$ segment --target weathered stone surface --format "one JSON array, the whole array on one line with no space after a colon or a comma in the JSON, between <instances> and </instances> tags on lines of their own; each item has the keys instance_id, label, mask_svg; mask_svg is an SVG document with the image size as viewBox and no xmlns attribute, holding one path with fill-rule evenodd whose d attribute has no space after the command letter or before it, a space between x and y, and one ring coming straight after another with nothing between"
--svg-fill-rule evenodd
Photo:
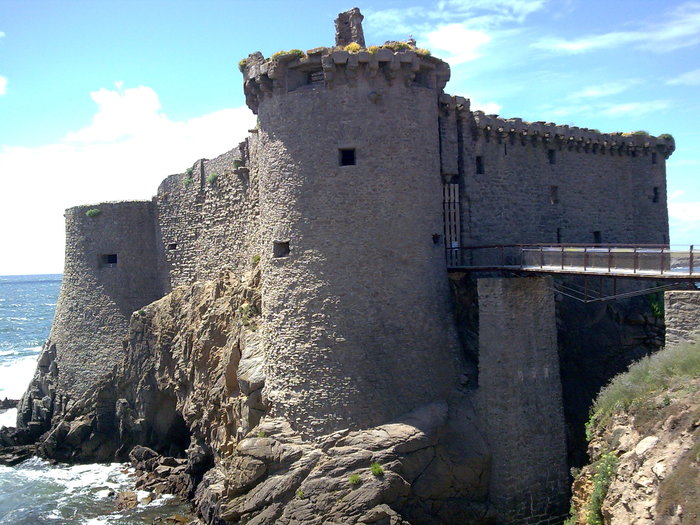
<instances>
[{"instance_id":1,"label":"weathered stone surface","mask_svg":"<svg viewBox=\"0 0 700 525\"><path fill-rule=\"evenodd\" d=\"M138 501L137 494L132 491L123 491L118 493L116 498L115 503L118 509L123 510L134 508L138 505Z\"/></svg>"},{"instance_id":2,"label":"weathered stone surface","mask_svg":"<svg viewBox=\"0 0 700 525\"><path fill-rule=\"evenodd\" d=\"M700 291L682 290L664 292L665 306L666 338L667 344L693 343L700 338Z\"/></svg>"}]
</instances>

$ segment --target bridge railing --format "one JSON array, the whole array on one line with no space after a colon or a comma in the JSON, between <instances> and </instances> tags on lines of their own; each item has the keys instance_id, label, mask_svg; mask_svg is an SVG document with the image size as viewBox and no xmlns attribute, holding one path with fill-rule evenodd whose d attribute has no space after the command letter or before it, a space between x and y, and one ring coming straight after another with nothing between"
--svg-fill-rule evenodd
<instances>
[{"instance_id":1,"label":"bridge railing","mask_svg":"<svg viewBox=\"0 0 700 525\"><path fill-rule=\"evenodd\" d=\"M469 246L447 249L448 266L470 268L505 268L529 270L538 269L545 271L568 271L598 273L611 273L669 275L700 275L700 248L662 245L590 244L514 244L510 245L491 245Z\"/></svg>"}]
</instances>

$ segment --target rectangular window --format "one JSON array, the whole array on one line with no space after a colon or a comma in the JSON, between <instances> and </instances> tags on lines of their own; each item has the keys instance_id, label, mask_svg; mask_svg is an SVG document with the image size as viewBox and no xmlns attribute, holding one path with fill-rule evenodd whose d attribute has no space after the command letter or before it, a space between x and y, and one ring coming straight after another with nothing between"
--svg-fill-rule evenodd
<instances>
[{"instance_id":1,"label":"rectangular window","mask_svg":"<svg viewBox=\"0 0 700 525\"><path fill-rule=\"evenodd\" d=\"M177 249L177 243L171 243L167 245L167 249L171 251Z\"/></svg>"},{"instance_id":2,"label":"rectangular window","mask_svg":"<svg viewBox=\"0 0 700 525\"><path fill-rule=\"evenodd\" d=\"M651 160L652 164L657 164L657 154L656 152L652 152L651 156Z\"/></svg>"},{"instance_id":3,"label":"rectangular window","mask_svg":"<svg viewBox=\"0 0 700 525\"><path fill-rule=\"evenodd\" d=\"M602 236L601 231L595 231L593 232L594 244L601 244L602 242Z\"/></svg>"},{"instance_id":4,"label":"rectangular window","mask_svg":"<svg viewBox=\"0 0 700 525\"><path fill-rule=\"evenodd\" d=\"M484 168L483 156L476 156L476 173L479 174L483 174L485 173Z\"/></svg>"},{"instance_id":5,"label":"rectangular window","mask_svg":"<svg viewBox=\"0 0 700 525\"><path fill-rule=\"evenodd\" d=\"M548 154L547 152L549 164L555 164L556 162L556 151L553 149L548 149Z\"/></svg>"},{"instance_id":6,"label":"rectangular window","mask_svg":"<svg viewBox=\"0 0 700 525\"><path fill-rule=\"evenodd\" d=\"M658 203L660 198L659 187L654 187L653 189L653 193L652 202L654 203Z\"/></svg>"},{"instance_id":7,"label":"rectangular window","mask_svg":"<svg viewBox=\"0 0 700 525\"><path fill-rule=\"evenodd\" d=\"M561 233L561 228L557 228L556 233L556 240L557 244L561 244L562 240Z\"/></svg>"},{"instance_id":8,"label":"rectangular window","mask_svg":"<svg viewBox=\"0 0 700 525\"><path fill-rule=\"evenodd\" d=\"M117 254L102 254L100 257L100 261L102 266L105 267L115 267L117 264Z\"/></svg>"},{"instance_id":9,"label":"rectangular window","mask_svg":"<svg viewBox=\"0 0 700 525\"><path fill-rule=\"evenodd\" d=\"M355 149L353 148L340 148L339 151L339 166L350 166L356 164Z\"/></svg>"},{"instance_id":10,"label":"rectangular window","mask_svg":"<svg viewBox=\"0 0 700 525\"><path fill-rule=\"evenodd\" d=\"M289 242L273 241L273 257L276 258L285 257L289 255L290 251Z\"/></svg>"},{"instance_id":11,"label":"rectangular window","mask_svg":"<svg viewBox=\"0 0 700 525\"><path fill-rule=\"evenodd\" d=\"M559 195L558 190L559 190L558 186L550 186L550 202L551 204L555 204L559 203Z\"/></svg>"}]
</instances>

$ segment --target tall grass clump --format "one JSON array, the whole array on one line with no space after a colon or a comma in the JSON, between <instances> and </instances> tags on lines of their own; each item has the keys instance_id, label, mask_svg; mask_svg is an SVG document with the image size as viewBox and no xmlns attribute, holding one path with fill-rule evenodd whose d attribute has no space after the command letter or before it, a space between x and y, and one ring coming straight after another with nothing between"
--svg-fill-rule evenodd
<instances>
[{"instance_id":1,"label":"tall grass clump","mask_svg":"<svg viewBox=\"0 0 700 525\"><path fill-rule=\"evenodd\" d=\"M603 525L604 523L601 509L611 483L616 473L617 467L619 460L613 452L602 454L600 458L593 466L595 473L593 477L593 488L587 510L586 525Z\"/></svg>"},{"instance_id":2,"label":"tall grass clump","mask_svg":"<svg viewBox=\"0 0 700 525\"><path fill-rule=\"evenodd\" d=\"M643 400L651 395L681 384L691 379L700 377L700 339L694 344L690 343L682 344L666 348L631 365L628 371L614 378L607 386L603 388L593 405L590 419L586 426L587 436L590 440L594 427L605 424L615 410L625 410L638 401Z\"/></svg>"}]
</instances>

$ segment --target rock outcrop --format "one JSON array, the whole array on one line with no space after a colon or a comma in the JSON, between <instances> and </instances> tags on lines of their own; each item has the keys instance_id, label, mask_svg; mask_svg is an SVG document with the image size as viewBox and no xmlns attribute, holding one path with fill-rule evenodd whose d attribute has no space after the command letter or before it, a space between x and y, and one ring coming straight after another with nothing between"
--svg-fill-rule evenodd
<instances>
[{"instance_id":1,"label":"rock outcrop","mask_svg":"<svg viewBox=\"0 0 700 525\"><path fill-rule=\"evenodd\" d=\"M589 449L591 463L582 469L573 484L572 515L568 525L585 525L591 523L610 525L680 525L700 523L700 402L697 395L700 385L697 349L694 370L686 368L684 363L678 380L648 393L641 387L641 394L626 402L620 400L610 415L591 425L591 438ZM643 380L655 385L666 372L658 372L659 368L671 369L675 365L667 360ZM616 392L638 388L640 374L618 378L626 383Z\"/></svg>"}]
</instances>

